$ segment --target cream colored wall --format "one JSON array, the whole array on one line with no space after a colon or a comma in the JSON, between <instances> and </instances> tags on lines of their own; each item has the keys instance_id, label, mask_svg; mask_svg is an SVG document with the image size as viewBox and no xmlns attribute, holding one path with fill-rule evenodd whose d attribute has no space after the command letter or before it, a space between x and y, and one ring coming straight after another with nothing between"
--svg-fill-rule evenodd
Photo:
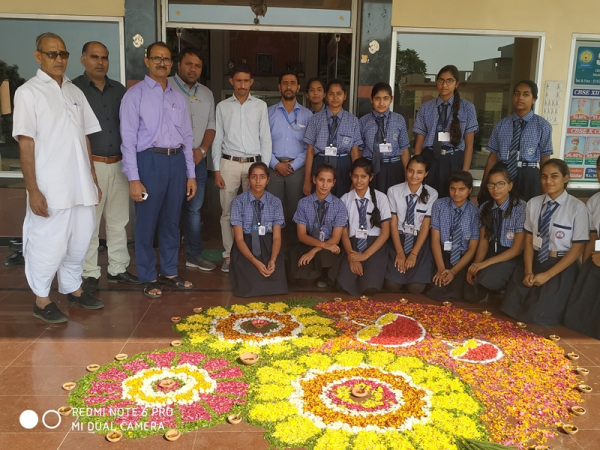
<instances>
[{"instance_id":1,"label":"cream colored wall","mask_svg":"<svg viewBox=\"0 0 600 450\"><path fill-rule=\"evenodd\" d=\"M405 0L393 0L392 27L431 28L544 32L546 36L539 101L543 103L544 89L544 82L550 80L563 81L564 96L559 117L559 124L553 126L553 142L555 155L559 155L562 136L565 102L568 96L567 80L571 55L572 34L577 33L598 34L600 40L600 29L597 24L600 13L600 1L590 1L575 7L563 0L531 0L527 2L520 0L487 1L475 0L462 0L458 2L448 2L448 0L429 0L424 8L424 3Z\"/></svg>"},{"instance_id":2,"label":"cream colored wall","mask_svg":"<svg viewBox=\"0 0 600 450\"><path fill-rule=\"evenodd\" d=\"M112 16L123 17L125 12L125 0L105 0L94 2L83 0L24 0L20 1L12 0L0 0L0 14L4 13L21 14L40 14L63 15L107 16Z\"/></svg>"}]
</instances>

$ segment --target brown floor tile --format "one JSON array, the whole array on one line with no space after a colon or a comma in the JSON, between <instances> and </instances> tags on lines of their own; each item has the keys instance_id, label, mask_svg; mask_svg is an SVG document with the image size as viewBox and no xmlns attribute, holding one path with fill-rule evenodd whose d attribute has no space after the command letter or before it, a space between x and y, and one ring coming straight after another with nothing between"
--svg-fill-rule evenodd
<instances>
[{"instance_id":1,"label":"brown floor tile","mask_svg":"<svg viewBox=\"0 0 600 450\"><path fill-rule=\"evenodd\" d=\"M11 433L0 433L0 448L4 449L19 450L31 449L50 450L58 449L68 433L66 431L58 432L53 432L47 429L45 432L33 433L35 432Z\"/></svg>"},{"instance_id":2,"label":"brown floor tile","mask_svg":"<svg viewBox=\"0 0 600 450\"><path fill-rule=\"evenodd\" d=\"M17 395L13 396L4 396L0 397L3 406L0 410L0 434L8 432L14 433L25 434L35 433L37 434L46 433L50 431L54 433L65 432L69 431L71 427L72 418L62 420L60 425L55 430L48 430L42 423L42 417L45 412L49 410L55 410L61 406L65 405L66 397L66 392L65 395L50 396L21 396ZM28 430L22 427L19 421L20 414L26 410L32 410L37 413L39 420L38 424L32 429ZM49 413L46 420L49 425L53 425L57 423L56 414ZM8 447L0 446L1 448L11 449L15 447ZM28 448L39 448L37 446ZM10 407L5 406L10 404Z\"/></svg>"},{"instance_id":3,"label":"brown floor tile","mask_svg":"<svg viewBox=\"0 0 600 450\"><path fill-rule=\"evenodd\" d=\"M269 449L269 444L264 438L262 432L249 432L245 433L229 432L218 432L207 431L203 432L198 432L194 448L196 450L245 450L249 449L256 450L265 450Z\"/></svg>"},{"instance_id":4,"label":"brown floor tile","mask_svg":"<svg viewBox=\"0 0 600 450\"><path fill-rule=\"evenodd\" d=\"M597 397L590 399L589 395L583 393L582 397L585 401L579 405L586 409L586 414L582 416L571 416L570 422L576 425L581 430L593 430L600 431L600 403Z\"/></svg>"},{"instance_id":5,"label":"brown floor tile","mask_svg":"<svg viewBox=\"0 0 600 450\"><path fill-rule=\"evenodd\" d=\"M50 325L40 320L35 321L37 322L24 324L25 323L0 322L0 345L8 342L15 343L32 343L48 329ZM59 327L66 327L66 324L60 324L58 325L52 325Z\"/></svg>"},{"instance_id":6,"label":"brown floor tile","mask_svg":"<svg viewBox=\"0 0 600 450\"><path fill-rule=\"evenodd\" d=\"M88 342L81 339L73 342L68 341L56 342L37 342L28 347L11 365L11 367L57 367L61 366L63 367L86 366L91 361L102 365L112 361L115 355L119 353L124 344L118 343ZM43 373L43 368L38 371Z\"/></svg>"},{"instance_id":7,"label":"brown floor tile","mask_svg":"<svg viewBox=\"0 0 600 450\"><path fill-rule=\"evenodd\" d=\"M133 323L137 324L144 316L148 310L148 306L136 307L120 303L105 304L104 308L96 310L89 310L76 306L69 307L69 320L73 322L88 323Z\"/></svg>"},{"instance_id":8,"label":"brown floor tile","mask_svg":"<svg viewBox=\"0 0 600 450\"><path fill-rule=\"evenodd\" d=\"M551 449L570 450L581 450L581 447L574 437L563 432L558 432L558 435L548 440L547 444ZM577 434L586 434L586 431L581 431Z\"/></svg>"},{"instance_id":9,"label":"brown floor tile","mask_svg":"<svg viewBox=\"0 0 600 450\"><path fill-rule=\"evenodd\" d=\"M25 342L13 342L9 341L1 344L0 359L0 366L7 366L21 354L31 343Z\"/></svg>"},{"instance_id":10,"label":"brown floor tile","mask_svg":"<svg viewBox=\"0 0 600 450\"><path fill-rule=\"evenodd\" d=\"M584 356L591 361L597 366L600 366L600 343L592 344L582 343L575 346L577 352Z\"/></svg>"},{"instance_id":11,"label":"brown floor tile","mask_svg":"<svg viewBox=\"0 0 600 450\"><path fill-rule=\"evenodd\" d=\"M140 342L128 343L124 345L120 351L121 353L125 353L131 356L143 352L147 352L164 349L170 346L171 339L165 339L163 340L159 340L155 342Z\"/></svg>"},{"instance_id":12,"label":"brown floor tile","mask_svg":"<svg viewBox=\"0 0 600 450\"><path fill-rule=\"evenodd\" d=\"M58 327L51 327L38 338L37 342L47 342L74 341L80 339L85 339L92 342L96 341L105 342L119 342L124 344L131 335L137 325L136 323L94 323L81 323L71 320L66 326Z\"/></svg>"},{"instance_id":13,"label":"brown floor tile","mask_svg":"<svg viewBox=\"0 0 600 450\"><path fill-rule=\"evenodd\" d=\"M565 354L573 352L579 355L579 359L575 360L571 360L571 362L574 367L580 365L578 366L593 367L598 365L580 351L580 350L565 342L562 342L562 338L558 343L560 344L559 346L565 350ZM590 352L588 349L588 353Z\"/></svg>"},{"instance_id":14,"label":"brown floor tile","mask_svg":"<svg viewBox=\"0 0 600 450\"><path fill-rule=\"evenodd\" d=\"M137 449L144 450L171 449L175 448L184 449L193 449L196 438L196 432L184 433L176 442L170 442L160 435L151 436L143 439L135 440L123 440L116 444L121 448L126 448L129 450L133 450ZM114 448L115 444L108 442L103 435L81 431L73 431L69 433L60 447L60 450L85 450L101 448Z\"/></svg>"},{"instance_id":15,"label":"brown floor tile","mask_svg":"<svg viewBox=\"0 0 600 450\"><path fill-rule=\"evenodd\" d=\"M67 392L62 389L63 383L70 381L76 381L87 374L85 367L89 364L96 363L96 361L86 361L82 358L81 364L75 367L55 367L47 368L42 371L35 367L7 367L0 375L0 402L3 401L1 396L13 396L17 395L28 396L57 396L64 395L65 401L68 396Z\"/></svg>"},{"instance_id":16,"label":"brown floor tile","mask_svg":"<svg viewBox=\"0 0 600 450\"><path fill-rule=\"evenodd\" d=\"M24 306L16 305L4 305L0 302L0 322L6 322L22 324L22 326L29 326L27 325L40 322L40 319L33 316L33 305L22 305ZM65 310L62 307L61 310Z\"/></svg>"},{"instance_id":17,"label":"brown floor tile","mask_svg":"<svg viewBox=\"0 0 600 450\"><path fill-rule=\"evenodd\" d=\"M162 342L168 343L175 339L180 339L180 334L171 329L172 323L169 315L169 319L164 319L159 323L145 322L139 323L129 338L127 343ZM173 315L177 315L175 312Z\"/></svg>"},{"instance_id":18,"label":"brown floor tile","mask_svg":"<svg viewBox=\"0 0 600 450\"><path fill-rule=\"evenodd\" d=\"M596 430L583 430L573 436L573 440L579 444L581 449L586 450L596 450L600 448L600 431Z\"/></svg>"}]
</instances>

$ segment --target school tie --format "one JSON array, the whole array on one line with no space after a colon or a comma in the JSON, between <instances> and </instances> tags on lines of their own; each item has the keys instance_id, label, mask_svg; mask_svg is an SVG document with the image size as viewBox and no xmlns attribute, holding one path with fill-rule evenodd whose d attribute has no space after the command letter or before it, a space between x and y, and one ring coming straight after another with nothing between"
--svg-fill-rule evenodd
<instances>
[{"instance_id":1,"label":"school tie","mask_svg":"<svg viewBox=\"0 0 600 450\"><path fill-rule=\"evenodd\" d=\"M501 234L502 220L502 208L494 208L493 211L493 236L495 244L495 252L497 252L498 245L500 245Z\"/></svg>"},{"instance_id":2,"label":"school tie","mask_svg":"<svg viewBox=\"0 0 600 450\"><path fill-rule=\"evenodd\" d=\"M540 249L538 253L538 261L541 263L545 262L548 259L550 251L549 252L550 236L550 221L553 213L556 208L553 206L557 203L554 201L548 201L547 204L546 209L542 218L541 228L540 226L539 234L542 239L542 244Z\"/></svg>"},{"instance_id":3,"label":"school tie","mask_svg":"<svg viewBox=\"0 0 600 450\"><path fill-rule=\"evenodd\" d=\"M331 116L332 122L329 128L329 145L337 147L336 137L338 125L338 116L336 115ZM337 156L325 156L325 163L332 165L335 169L337 166Z\"/></svg>"},{"instance_id":4,"label":"school tie","mask_svg":"<svg viewBox=\"0 0 600 450\"><path fill-rule=\"evenodd\" d=\"M410 225L414 225L414 211L416 203L417 194L411 194L406 197L407 204L406 219L406 224ZM409 234L405 234L404 248L405 254L409 254L412 250L414 246L414 232Z\"/></svg>"},{"instance_id":5,"label":"school tie","mask_svg":"<svg viewBox=\"0 0 600 450\"><path fill-rule=\"evenodd\" d=\"M315 204L317 212L315 219L315 223L313 225L312 229L311 236L316 239L320 239L320 235L322 224L323 226L325 211L325 200L316 200Z\"/></svg>"},{"instance_id":6,"label":"school tie","mask_svg":"<svg viewBox=\"0 0 600 450\"><path fill-rule=\"evenodd\" d=\"M452 226L452 246L450 258L450 262L453 266L457 264L461 257L461 247L463 236L461 222L462 214L462 210L457 207L454 211Z\"/></svg>"},{"instance_id":7,"label":"school tie","mask_svg":"<svg viewBox=\"0 0 600 450\"><path fill-rule=\"evenodd\" d=\"M376 176L380 172L381 166L381 158L380 145L384 140L384 126L385 116L376 117L377 128L378 126L377 132L375 136L373 150L372 154L373 172Z\"/></svg>"},{"instance_id":8,"label":"school tie","mask_svg":"<svg viewBox=\"0 0 600 450\"><path fill-rule=\"evenodd\" d=\"M256 199L252 201L254 213L253 214L253 223L251 236L252 238L252 252L254 256L258 257L261 255L261 251L259 234L259 230L258 228L261 221L261 214L263 205L260 200Z\"/></svg>"},{"instance_id":9,"label":"school tie","mask_svg":"<svg viewBox=\"0 0 600 450\"><path fill-rule=\"evenodd\" d=\"M444 131L444 126L446 125L449 102L445 102L438 106L438 121L435 132L434 137L433 150L434 156L437 160L441 155L442 145L438 137L438 133Z\"/></svg>"},{"instance_id":10,"label":"school tie","mask_svg":"<svg viewBox=\"0 0 600 450\"><path fill-rule=\"evenodd\" d=\"M359 228L362 230L367 230L367 203L366 203L368 199L365 198L361 199L356 199L357 206L359 213ZM361 254L367 249L367 239L357 239L357 249Z\"/></svg>"},{"instance_id":11,"label":"school tie","mask_svg":"<svg viewBox=\"0 0 600 450\"><path fill-rule=\"evenodd\" d=\"M523 118L513 122L513 137L511 143L508 157L507 166L511 179L515 181L517 174L518 159L520 147L521 137L523 129L524 123Z\"/></svg>"}]
</instances>

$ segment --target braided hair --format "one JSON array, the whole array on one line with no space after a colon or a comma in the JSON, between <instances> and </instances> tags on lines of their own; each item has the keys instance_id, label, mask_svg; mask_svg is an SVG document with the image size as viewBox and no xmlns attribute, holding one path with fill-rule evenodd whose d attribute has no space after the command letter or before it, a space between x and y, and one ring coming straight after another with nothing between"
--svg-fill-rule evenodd
<instances>
[{"instance_id":1,"label":"braided hair","mask_svg":"<svg viewBox=\"0 0 600 450\"><path fill-rule=\"evenodd\" d=\"M371 214L370 222L372 227L380 228L382 222L381 217L381 213L378 207L376 193L371 181L369 184L369 190L372 202L373 202L373 210ZM358 168L362 168L369 176L373 175L373 169L372 162L362 157L356 159L352 164L352 173Z\"/></svg>"},{"instance_id":2,"label":"braided hair","mask_svg":"<svg viewBox=\"0 0 600 450\"><path fill-rule=\"evenodd\" d=\"M484 232L485 238L489 240L493 233L493 214L492 209L494 203L493 199L484 203L480 214L480 219ZM488 175L488 181L492 174L502 174L507 183L512 183L512 179L505 163L498 163L493 166ZM508 206L504 214L504 218L508 218L511 216L513 208L518 205L520 200L516 190L511 190L509 193L509 201Z\"/></svg>"},{"instance_id":3,"label":"braided hair","mask_svg":"<svg viewBox=\"0 0 600 450\"><path fill-rule=\"evenodd\" d=\"M452 120L449 131L451 137L450 141L454 147L458 146L462 139L462 130L458 116L461 101L460 94L457 88L455 88L453 94L454 98L452 106ZM456 66L452 65L446 65L438 72L437 79L439 79L443 73L450 72L458 84L459 78L459 72Z\"/></svg>"}]
</instances>

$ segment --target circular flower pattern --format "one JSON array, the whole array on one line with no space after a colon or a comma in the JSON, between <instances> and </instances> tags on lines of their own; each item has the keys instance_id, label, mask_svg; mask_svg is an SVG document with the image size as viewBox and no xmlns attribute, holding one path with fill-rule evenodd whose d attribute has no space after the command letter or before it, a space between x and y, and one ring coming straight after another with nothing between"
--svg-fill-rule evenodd
<instances>
[{"instance_id":1,"label":"circular flower pattern","mask_svg":"<svg viewBox=\"0 0 600 450\"><path fill-rule=\"evenodd\" d=\"M564 357L564 351L553 342L522 329L512 323L457 308L413 303L406 304L369 301L349 301L336 303L320 303L316 308L336 320L335 325L344 335L327 342L320 351L335 352L343 350L384 349L405 356L417 357L430 364L434 364L450 370L464 382L473 387L473 395L484 406L480 418L487 428L491 441L524 449L533 443L540 444L556 434L556 423L568 421L571 406L582 403L581 395L574 388L579 383L571 365ZM374 323L389 315L409 316L424 327L427 333L423 339L407 347L395 348L373 345L372 341L361 340L357 334L361 332L364 323ZM348 319L350 317L364 320L360 324Z\"/></svg>"},{"instance_id":2,"label":"circular flower pattern","mask_svg":"<svg viewBox=\"0 0 600 450\"><path fill-rule=\"evenodd\" d=\"M420 323L412 318L401 314L387 313L377 319L374 325L367 326L357 332L356 336L359 341L372 345L381 345L385 347L407 347L415 344L425 338L426 331ZM354 323L360 324L360 320L354 320Z\"/></svg>"},{"instance_id":3,"label":"circular flower pattern","mask_svg":"<svg viewBox=\"0 0 600 450\"><path fill-rule=\"evenodd\" d=\"M201 314L192 315L186 318L180 323L174 326L175 330L183 334L184 342L193 345L207 345L214 350L238 352L242 349L248 351L256 351L259 347L280 346L279 350L273 349L277 353L284 352L286 340L292 342L305 337L287 348L291 351L294 345L307 348L308 340L311 347L322 345L325 338L335 337L337 333L333 327L331 319L324 317L312 308L293 306L281 302L273 303L254 302L244 305L234 305L229 308L219 307L209 308Z\"/></svg>"},{"instance_id":4,"label":"circular flower pattern","mask_svg":"<svg viewBox=\"0 0 600 450\"><path fill-rule=\"evenodd\" d=\"M212 357L205 353L184 351L180 349L139 354L126 360L112 363L78 381L68 401L73 408L80 408L85 413L77 415L81 423L92 423L95 431L104 433L112 429L120 429L127 438L142 437L152 434L163 433L169 428L177 428L183 431L195 429L201 426L210 426L225 422L225 417L233 411L237 412L245 408L249 386L244 371L235 362L219 357Z\"/></svg>"},{"instance_id":5,"label":"circular flower pattern","mask_svg":"<svg viewBox=\"0 0 600 450\"><path fill-rule=\"evenodd\" d=\"M478 417L481 410L480 404L471 397L467 386L445 369L425 363L417 358L400 356L390 351L360 350L347 350L330 353L315 352L292 359L280 359L258 369L256 373L257 381L251 389L249 419L250 423L266 427L266 438L277 448L298 447L309 449L353 448L358 449L388 448L401 449L425 448L445 450L454 448L454 435L485 440L487 434Z\"/></svg>"}]
</instances>

